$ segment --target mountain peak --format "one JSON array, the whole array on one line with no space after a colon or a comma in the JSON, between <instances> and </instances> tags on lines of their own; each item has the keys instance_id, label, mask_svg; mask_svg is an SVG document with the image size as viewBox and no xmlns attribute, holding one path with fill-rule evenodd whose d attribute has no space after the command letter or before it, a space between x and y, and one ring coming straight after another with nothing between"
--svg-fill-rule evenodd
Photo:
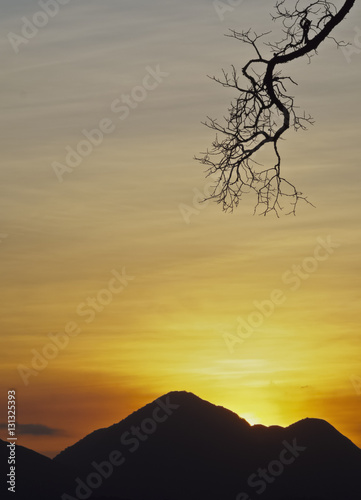
<instances>
[{"instance_id":1,"label":"mountain peak","mask_svg":"<svg viewBox=\"0 0 361 500\"><path fill-rule=\"evenodd\" d=\"M233 412L221 406L214 405L187 391L170 391L108 428L96 431L62 452L53 460L73 467L78 477L88 477L92 464L104 463L116 449L125 461L120 470L107 481L100 493L105 496L120 494L125 498L156 500L163 498L168 500L236 499L241 491L248 491L248 498L255 498L254 492L249 485L249 478L270 464L275 464L286 452L288 466L282 476L271 478L270 485L262 496L263 500L291 498L297 493L299 498L317 497L332 500L346 497L346 487L349 500L361 498L361 487L357 480L357 473L361 468L361 451L325 421L320 419L306 418L286 428L275 426L266 427L261 425L253 426Z\"/></svg>"},{"instance_id":2,"label":"mountain peak","mask_svg":"<svg viewBox=\"0 0 361 500\"><path fill-rule=\"evenodd\" d=\"M267 427L260 425L252 426L232 411L212 404L187 391L171 391L136 411L123 420L109 427L95 431L60 453L53 461L19 448L19 458L30 477L38 478L38 472L48 467L49 487L45 496L41 494L44 485L40 482L33 487L35 497L43 500L58 497L50 491L66 493L66 498L79 498L78 493L93 495L94 500L111 499L184 500L250 499L259 494L257 487L262 487L262 500L317 498L331 500L360 500L361 486L358 479L361 468L361 451L323 419L306 418L286 428L275 426ZM257 477L260 471L269 471L267 483ZM27 500L29 491L25 491L18 500ZM6 443L0 442L0 450L5 454Z\"/></svg>"}]
</instances>

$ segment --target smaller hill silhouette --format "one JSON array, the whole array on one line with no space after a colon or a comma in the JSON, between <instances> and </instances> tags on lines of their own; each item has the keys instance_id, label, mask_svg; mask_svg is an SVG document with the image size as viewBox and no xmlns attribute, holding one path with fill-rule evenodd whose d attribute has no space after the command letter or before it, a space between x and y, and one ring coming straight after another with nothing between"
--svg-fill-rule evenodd
<instances>
[{"instance_id":1,"label":"smaller hill silhouette","mask_svg":"<svg viewBox=\"0 0 361 500\"><path fill-rule=\"evenodd\" d=\"M3 474L0 491L2 500L6 498L35 500L50 500L53 498L60 498L60 495L64 492L64 488L71 488L74 480L74 472L66 466L55 462L49 458L27 448L16 445L15 466L15 494L8 491L9 485L5 477L9 472L9 468L8 459L9 455L8 442L0 439L0 456L1 470Z\"/></svg>"}]
</instances>

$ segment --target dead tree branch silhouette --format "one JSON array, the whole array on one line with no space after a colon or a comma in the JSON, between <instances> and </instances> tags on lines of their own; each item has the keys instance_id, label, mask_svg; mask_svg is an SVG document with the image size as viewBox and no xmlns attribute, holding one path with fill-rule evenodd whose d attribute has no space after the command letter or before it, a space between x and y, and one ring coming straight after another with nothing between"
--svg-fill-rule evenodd
<instances>
[{"instance_id":1,"label":"dead tree branch silhouette","mask_svg":"<svg viewBox=\"0 0 361 500\"><path fill-rule=\"evenodd\" d=\"M356 0L346 0L338 10L332 2L324 0L309 2L298 0L292 9L287 8L285 0L276 2L273 20L281 22L284 36L279 42L262 44L269 49L269 59L263 56L260 47L260 41L271 32L258 35L250 30L239 32L232 30L228 36L252 46L256 55L246 63L240 71L233 65L229 74L223 70L223 78L210 77L225 87L234 89L240 94L230 105L224 126L210 116L204 124L217 132L212 149L195 158L207 167L207 176L216 176L214 188L209 198L221 204L224 211L233 211L246 193L256 192L256 204L254 212L263 215L273 212L278 216L285 207L290 207L286 214L295 214L297 205L300 199L310 203L296 187L281 175L281 158L279 143L290 126L297 130L305 130L308 124L313 124L312 116L304 114L297 114L294 98L287 90L286 85L291 83L297 85L290 76L283 76L279 68L285 64L304 56L310 58L317 53L317 49L326 38L332 38L338 46L347 44L337 41L330 35L333 30L346 17ZM269 167L257 162L255 156L261 150L265 150L267 146L271 146L272 160ZM247 81L246 89L239 83L241 74Z\"/></svg>"}]
</instances>

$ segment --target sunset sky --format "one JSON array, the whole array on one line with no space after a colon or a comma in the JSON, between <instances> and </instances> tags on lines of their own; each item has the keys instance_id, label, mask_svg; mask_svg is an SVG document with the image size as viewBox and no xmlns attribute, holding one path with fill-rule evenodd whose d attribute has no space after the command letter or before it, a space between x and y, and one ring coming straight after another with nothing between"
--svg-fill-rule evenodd
<instances>
[{"instance_id":1,"label":"sunset sky","mask_svg":"<svg viewBox=\"0 0 361 500\"><path fill-rule=\"evenodd\" d=\"M233 214L225 214L216 203L197 203L210 190L201 165L192 158L209 147L215 135L201 123L208 116L223 117L233 94L207 78L234 64L240 68L252 54L251 49L224 35L230 29L278 30L270 17L272 2L241 1L237 7L205 0L102 0L69 0L45 24L42 4L32 0L3 0L1 21L2 93L0 258L3 267L0 288L1 326L1 438L6 438L6 398L8 389L17 389L18 443L51 456L97 428L109 426L160 395L173 390L187 390L211 402L227 407L253 423L288 425L304 417L324 418L361 448L360 244L361 183L360 156L361 6L359 2L333 35L352 44L346 53L328 39L311 62L299 60L283 69L300 84L291 90L299 107L314 116L315 125L305 133L289 131L282 145L284 175L316 206L301 204L296 217L253 216L254 198L246 198ZM245 324L258 318L260 324L241 342L232 342ZM271 296L283 297L270 313L260 315L259 310ZM82 144L86 155L72 159L76 167L66 165L66 156ZM94 132L91 152L84 144L85 135L102 127L102 138ZM56 332L66 345L55 349L48 346ZM35 34L23 19L44 23ZM45 367L35 355L44 351L49 358Z\"/></svg>"}]
</instances>

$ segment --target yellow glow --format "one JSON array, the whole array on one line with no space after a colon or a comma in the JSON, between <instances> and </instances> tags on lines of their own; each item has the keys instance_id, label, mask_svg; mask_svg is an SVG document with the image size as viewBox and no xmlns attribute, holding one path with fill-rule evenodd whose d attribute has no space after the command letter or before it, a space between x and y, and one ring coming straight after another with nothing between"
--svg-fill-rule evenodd
<instances>
[{"instance_id":1,"label":"yellow glow","mask_svg":"<svg viewBox=\"0 0 361 500\"><path fill-rule=\"evenodd\" d=\"M246 413L242 415L239 415L246 420L249 424L253 426L253 425L260 424L262 423L259 418L254 415L255 414L250 413Z\"/></svg>"}]
</instances>

